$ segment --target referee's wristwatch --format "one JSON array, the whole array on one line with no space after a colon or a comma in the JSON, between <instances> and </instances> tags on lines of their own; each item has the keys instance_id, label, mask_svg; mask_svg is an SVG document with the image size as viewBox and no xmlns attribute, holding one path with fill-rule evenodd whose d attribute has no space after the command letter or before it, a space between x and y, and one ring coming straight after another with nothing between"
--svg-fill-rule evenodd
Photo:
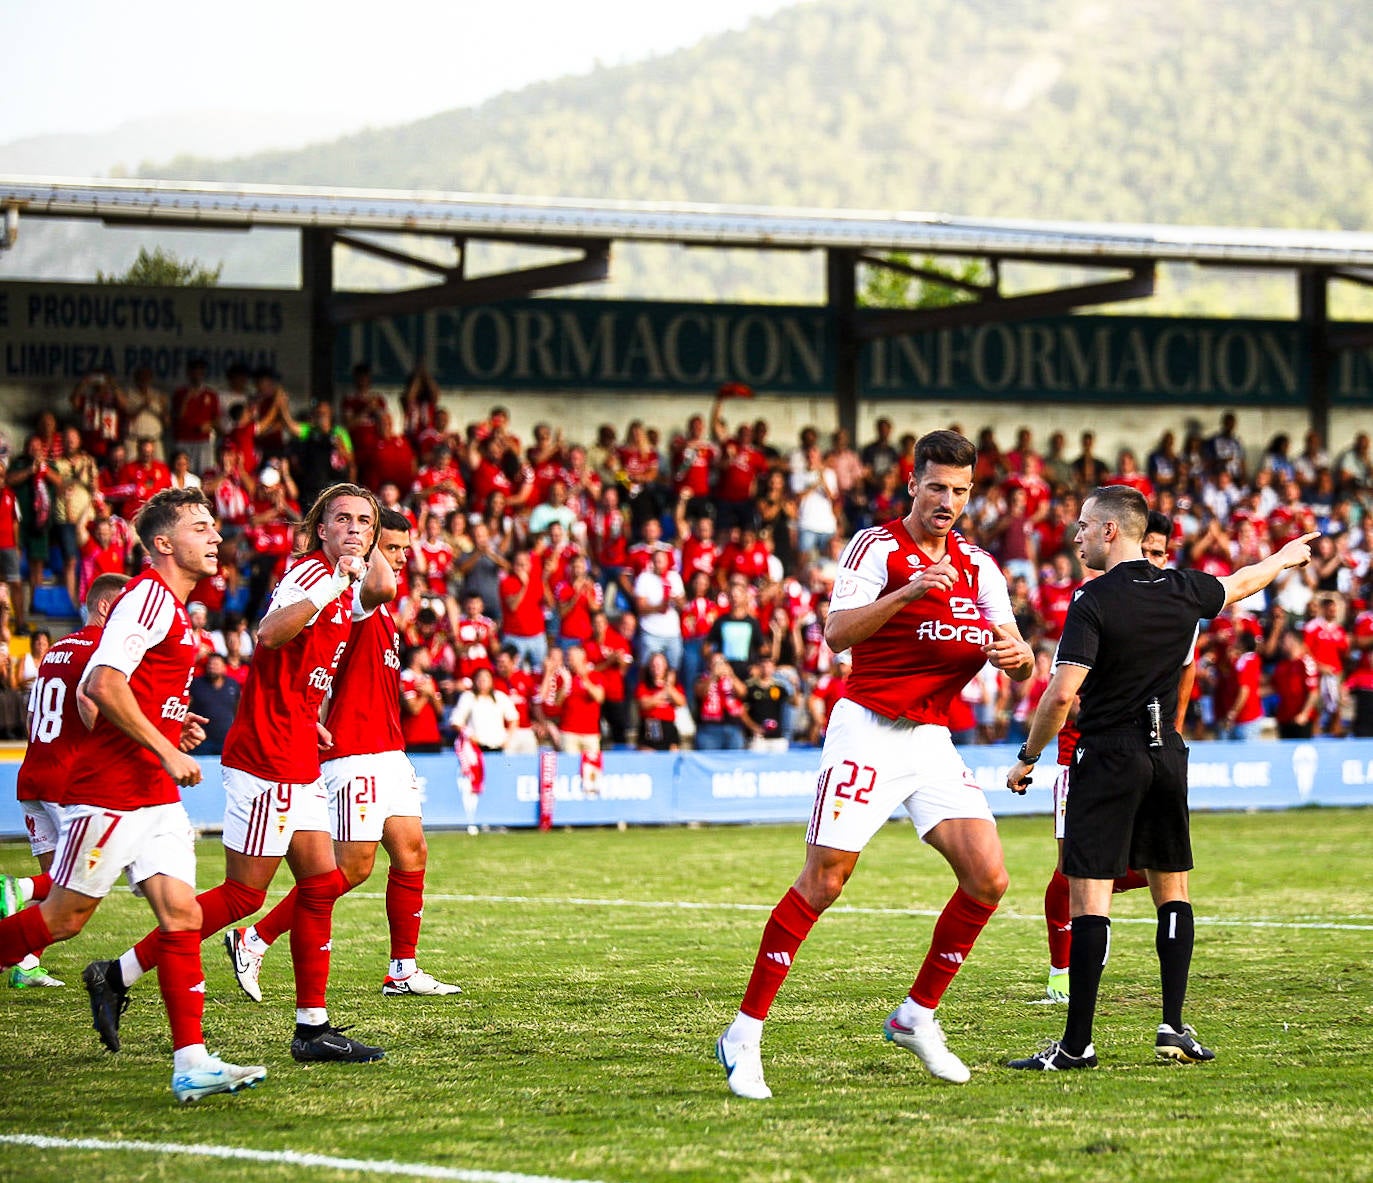
<instances>
[{"instance_id":1,"label":"referee's wristwatch","mask_svg":"<svg viewBox=\"0 0 1373 1183\"><path fill-rule=\"evenodd\" d=\"M1042 752L1033 756L1029 754L1025 743L1022 743L1017 755L1017 760L1022 763L1029 765L1035 765L1042 755Z\"/></svg>"}]
</instances>

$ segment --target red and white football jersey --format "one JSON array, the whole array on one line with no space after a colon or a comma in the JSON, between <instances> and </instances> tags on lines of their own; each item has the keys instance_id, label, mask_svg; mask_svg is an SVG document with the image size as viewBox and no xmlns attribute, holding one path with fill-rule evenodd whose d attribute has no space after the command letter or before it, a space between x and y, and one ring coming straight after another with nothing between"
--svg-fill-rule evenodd
<instances>
[{"instance_id":1,"label":"red and white football jersey","mask_svg":"<svg viewBox=\"0 0 1373 1183\"><path fill-rule=\"evenodd\" d=\"M27 747L17 776L17 800L44 800L64 805L77 758L91 735L77 710L77 688L100 639L102 628L96 625L88 625L54 643L40 665L28 699L30 722Z\"/></svg>"},{"instance_id":2,"label":"red and white football jersey","mask_svg":"<svg viewBox=\"0 0 1373 1183\"><path fill-rule=\"evenodd\" d=\"M1082 585L1082 581L1071 578L1065 581L1043 580L1031 594L1031 601L1045 623L1045 638L1055 641L1061 636L1066 616L1076 590Z\"/></svg>"},{"instance_id":3,"label":"red and white football jersey","mask_svg":"<svg viewBox=\"0 0 1373 1183\"><path fill-rule=\"evenodd\" d=\"M327 759L404 750L405 745L400 722L400 634L388 605L383 604L368 612L355 602L353 612L353 630L334 676L333 691L325 722L335 744L323 754Z\"/></svg>"},{"instance_id":4,"label":"red and white football jersey","mask_svg":"<svg viewBox=\"0 0 1373 1183\"><path fill-rule=\"evenodd\" d=\"M1311 657L1320 667L1339 672L1350 649L1348 633L1339 623L1318 618L1307 621L1303 628L1303 634Z\"/></svg>"},{"instance_id":5,"label":"red and white football jersey","mask_svg":"<svg viewBox=\"0 0 1373 1183\"><path fill-rule=\"evenodd\" d=\"M932 590L900 609L868 639L853 646L853 669L847 685L847 697L885 717L947 726L951 701L987 661L982 649L997 638L990 626L1014 622L1005 579L993 558L955 532L949 532L946 551L956 571L956 584L950 591ZM917 547L901 521L859 531L845 548L831 601L831 612L865 606L900 588L932 561Z\"/></svg>"},{"instance_id":6,"label":"red and white football jersey","mask_svg":"<svg viewBox=\"0 0 1373 1183\"><path fill-rule=\"evenodd\" d=\"M301 632L277 650L261 644L256 648L236 717L225 739L221 764L270 781L297 784L310 783L319 777L318 737L316 727L320 703L332 686L337 667L347 645L351 629L353 590L350 586L314 616ZM317 551L294 564L274 591L265 614L307 599L311 590L334 574Z\"/></svg>"},{"instance_id":7,"label":"red and white football jersey","mask_svg":"<svg viewBox=\"0 0 1373 1183\"><path fill-rule=\"evenodd\" d=\"M425 585L430 592L442 596L448 592L447 579L455 561L455 553L451 544L441 538L436 540L423 539L414 544L411 565L416 574L422 574Z\"/></svg>"},{"instance_id":8,"label":"red and white football jersey","mask_svg":"<svg viewBox=\"0 0 1373 1183\"><path fill-rule=\"evenodd\" d=\"M499 646L499 629L494 620L483 615L475 617L462 616L458 622L454 646L457 656L456 672L459 678L471 678L478 669L493 669L492 656Z\"/></svg>"},{"instance_id":9,"label":"red and white football jersey","mask_svg":"<svg viewBox=\"0 0 1373 1183\"><path fill-rule=\"evenodd\" d=\"M124 673L141 712L172 744L178 744L189 701L189 687L197 651L184 606L153 568L147 568L127 584L112 608L96 649L87 665L87 672L104 665ZM153 752L130 738L101 713L83 750L99 757L76 760L65 802L125 810L180 801L179 789Z\"/></svg>"}]
</instances>

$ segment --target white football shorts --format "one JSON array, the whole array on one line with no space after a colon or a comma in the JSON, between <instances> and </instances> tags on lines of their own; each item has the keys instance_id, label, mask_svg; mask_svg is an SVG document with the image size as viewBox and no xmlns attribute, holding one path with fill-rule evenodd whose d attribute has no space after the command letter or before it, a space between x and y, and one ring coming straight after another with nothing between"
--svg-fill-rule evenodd
<instances>
[{"instance_id":1,"label":"white football shorts","mask_svg":"<svg viewBox=\"0 0 1373 1183\"><path fill-rule=\"evenodd\" d=\"M297 831L330 832L327 791L322 778L304 784L268 781L240 769L222 768L225 803L223 843L226 848L242 854L259 857L283 857L293 836Z\"/></svg>"},{"instance_id":2,"label":"white football shorts","mask_svg":"<svg viewBox=\"0 0 1373 1183\"><path fill-rule=\"evenodd\" d=\"M195 887L194 831L182 803L178 802L121 811L93 805L72 805L63 808L62 828L52 869L54 882L72 891L98 899L108 895L121 873L126 872L129 884L138 895L141 882L160 873Z\"/></svg>"},{"instance_id":3,"label":"white football shorts","mask_svg":"<svg viewBox=\"0 0 1373 1183\"><path fill-rule=\"evenodd\" d=\"M886 718L846 698L835 706L825 738L815 804L806 842L858 853L899 806L904 806L922 840L940 822L961 817L995 821L985 796L954 747L947 727Z\"/></svg>"},{"instance_id":4,"label":"white football shorts","mask_svg":"<svg viewBox=\"0 0 1373 1183\"><path fill-rule=\"evenodd\" d=\"M422 817L422 796L416 771L403 750L382 753L350 756L323 762L320 773L327 787L333 839L346 842L380 842L386 819L393 817Z\"/></svg>"},{"instance_id":5,"label":"white football shorts","mask_svg":"<svg viewBox=\"0 0 1373 1183\"><path fill-rule=\"evenodd\" d=\"M22 800L20 804L23 814L32 854L36 857L55 852L60 835L62 820L65 807L52 802L37 800Z\"/></svg>"},{"instance_id":6,"label":"white football shorts","mask_svg":"<svg viewBox=\"0 0 1373 1183\"><path fill-rule=\"evenodd\" d=\"M1066 812L1069 788L1070 770L1070 765L1058 765L1058 771L1052 789L1054 826L1055 838L1061 840L1065 837Z\"/></svg>"}]
</instances>

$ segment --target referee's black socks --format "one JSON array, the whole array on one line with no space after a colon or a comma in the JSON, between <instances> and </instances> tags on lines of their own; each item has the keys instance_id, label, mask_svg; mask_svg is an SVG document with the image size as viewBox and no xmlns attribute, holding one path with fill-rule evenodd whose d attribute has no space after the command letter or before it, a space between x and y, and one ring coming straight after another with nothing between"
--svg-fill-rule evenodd
<instances>
[{"instance_id":1,"label":"referee's black socks","mask_svg":"<svg viewBox=\"0 0 1373 1183\"><path fill-rule=\"evenodd\" d=\"M1109 955L1111 921L1108 916L1082 915L1073 918L1070 957L1070 996L1062 1046L1070 1055L1081 1056L1092 1042L1092 1025L1103 970Z\"/></svg>"},{"instance_id":2,"label":"referee's black socks","mask_svg":"<svg viewBox=\"0 0 1373 1183\"><path fill-rule=\"evenodd\" d=\"M1156 949L1160 965L1163 1022L1180 1033L1183 1027L1182 1012L1187 988L1194 941L1194 919L1191 904L1185 901L1172 901L1158 908L1158 924L1156 936ZM1076 940L1076 922L1074 922L1074 940ZM1072 981L1072 988L1076 991L1076 982Z\"/></svg>"}]
</instances>

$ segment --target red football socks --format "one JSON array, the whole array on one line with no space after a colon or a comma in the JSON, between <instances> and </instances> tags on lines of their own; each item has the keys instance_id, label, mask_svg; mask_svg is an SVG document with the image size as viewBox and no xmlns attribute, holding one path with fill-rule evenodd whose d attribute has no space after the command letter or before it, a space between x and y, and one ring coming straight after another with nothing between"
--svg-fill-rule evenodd
<instances>
[{"instance_id":1,"label":"red football socks","mask_svg":"<svg viewBox=\"0 0 1373 1183\"><path fill-rule=\"evenodd\" d=\"M201 932L193 931L162 932L158 968L159 987L168 1015L174 1049L203 1043L204 977L200 954Z\"/></svg>"},{"instance_id":2,"label":"red football socks","mask_svg":"<svg viewBox=\"0 0 1373 1183\"><path fill-rule=\"evenodd\" d=\"M1055 870L1045 890L1044 899L1044 912L1046 924L1050 965L1057 969L1068 969L1071 945L1071 918L1068 881L1061 871Z\"/></svg>"},{"instance_id":3,"label":"red football socks","mask_svg":"<svg viewBox=\"0 0 1373 1183\"><path fill-rule=\"evenodd\" d=\"M53 943L53 937L39 907L24 908L12 916L0 921L0 967L8 967L18 964L23 958L31 953L45 949Z\"/></svg>"},{"instance_id":4,"label":"red football socks","mask_svg":"<svg viewBox=\"0 0 1373 1183\"><path fill-rule=\"evenodd\" d=\"M1116 878L1113 883L1113 894L1141 888L1148 886L1148 878L1143 872L1135 870L1128 870L1125 874Z\"/></svg>"},{"instance_id":5,"label":"red football socks","mask_svg":"<svg viewBox=\"0 0 1373 1183\"><path fill-rule=\"evenodd\" d=\"M262 918L254 923L253 928L257 935L264 943L271 945L282 935L293 928L298 900L298 887L296 887Z\"/></svg>"},{"instance_id":6,"label":"red football socks","mask_svg":"<svg viewBox=\"0 0 1373 1183\"><path fill-rule=\"evenodd\" d=\"M202 911L202 923L198 940L205 940L237 921L257 911L265 901L265 891L251 888L237 881L226 879L223 883L199 895L197 899ZM156 928L133 947L141 968L147 971L159 965L164 934Z\"/></svg>"},{"instance_id":7,"label":"red football socks","mask_svg":"<svg viewBox=\"0 0 1373 1183\"><path fill-rule=\"evenodd\" d=\"M819 916L795 889L791 888L775 907L764 929L754 967L739 1010L745 1015L760 1020L765 1018L788 973L795 955Z\"/></svg>"},{"instance_id":8,"label":"red football socks","mask_svg":"<svg viewBox=\"0 0 1373 1183\"><path fill-rule=\"evenodd\" d=\"M331 949L332 915L335 901L348 890L349 884L341 872L336 869L297 880L295 892L297 896L293 926L290 935L290 946L296 981L296 1005L298 1009L325 1008Z\"/></svg>"},{"instance_id":9,"label":"red football socks","mask_svg":"<svg viewBox=\"0 0 1373 1183\"><path fill-rule=\"evenodd\" d=\"M421 925L425 874L424 870L409 872L393 869L389 868L386 892L386 910L390 934L390 955L392 959L414 959Z\"/></svg>"},{"instance_id":10,"label":"red football socks","mask_svg":"<svg viewBox=\"0 0 1373 1183\"><path fill-rule=\"evenodd\" d=\"M964 962L977 938L995 910L995 905L986 905L974 899L960 888L956 889L936 922L929 950L909 994L914 1002L931 1010L937 1008L943 994Z\"/></svg>"}]
</instances>

